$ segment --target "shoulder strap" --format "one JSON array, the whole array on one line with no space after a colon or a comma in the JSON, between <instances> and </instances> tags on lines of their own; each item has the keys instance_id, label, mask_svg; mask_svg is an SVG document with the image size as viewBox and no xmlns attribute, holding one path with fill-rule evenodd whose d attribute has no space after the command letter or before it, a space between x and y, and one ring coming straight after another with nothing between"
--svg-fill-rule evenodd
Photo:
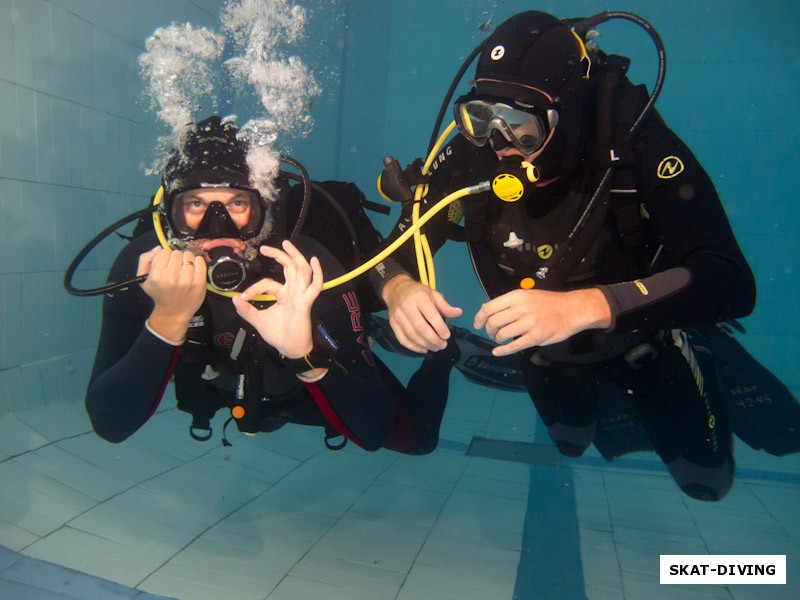
<instances>
[{"instance_id":1,"label":"shoulder strap","mask_svg":"<svg viewBox=\"0 0 800 600\"><path fill-rule=\"evenodd\" d=\"M643 86L635 86L626 78L621 78L615 95L614 116L614 134L615 144L611 152L611 159L619 160L613 174L609 194L610 207L613 212L619 234L627 248L639 247L646 240L640 205L641 195L635 169L639 159L639 154L632 144L624 144L623 141L630 127L639 114L647 99L647 93Z\"/></svg>"},{"instance_id":2,"label":"shoulder strap","mask_svg":"<svg viewBox=\"0 0 800 600\"><path fill-rule=\"evenodd\" d=\"M631 248L640 246L644 241L644 230L640 204L640 191L635 184L632 168L625 168L616 173L612 181L612 186L609 191L609 198L610 206L613 212L618 232L625 246Z\"/></svg>"}]
</instances>

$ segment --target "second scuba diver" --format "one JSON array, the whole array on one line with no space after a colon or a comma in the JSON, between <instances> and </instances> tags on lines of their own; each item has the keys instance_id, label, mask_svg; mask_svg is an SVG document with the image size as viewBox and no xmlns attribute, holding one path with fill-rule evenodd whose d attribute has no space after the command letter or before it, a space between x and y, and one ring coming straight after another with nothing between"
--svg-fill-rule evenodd
<instances>
[{"instance_id":1,"label":"second scuba diver","mask_svg":"<svg viewBox=\"0 0 800 600\"><path fill-rule=\"evenodd\" d=\"M578 20L568 23L540 11L520 13L500 25L482 46L471 91L453 104L458 134L441 153L435 169L425 181L427 192L420 202L423 213L452 191L487 180L494 188L460 201L461 210L440 211L424 228L428 243L434 253L448 238L467 242L475 271L490 300L478 309L473 325L500 344L493 352L496 356L516 354L529 393L556 446L564 456L579 457L594 440L601 386L611 383L630 396L652 444L681 490L699 500L720 500L731 488L734 475L731 428L717 390L702 383L709 355L695 352L683 328L739 318L752 312L756 295L754 278L737 243L712 182L691 152L652 109L647 92L624 77L628 60L586 49ZM451 334L445 319L461 315L460 309L410 275L416 263L411 243L372 270L370 277L388 307L389 321L398 340L411 351L434 353L447 347ZM412 203L408 202L389 242L412 224Z\"/></svg>"},{"instance_id":2,"label":"second scuba diver","mask_svg":"<svg viewBox=\"0 0 800 600\"><path fill-rule=\"evenodd\" d=\"M94 430L107 441L121 442L138 430L154 413L172 377L179 408L193 415L191 436L201 441L211 437L211 419L220 408L229 409L238 429L246 433L273 431L289 422L324 427L326 446L338 450L348 439L369 451L384 447L411 454L426 454L436 447L454 356L444 353L427 358L408 383L408 391L371 352L366 341L359 296L352 282L321 292L323 272L328 279L345 273L337 257L353 251L344 227L321 227L319 213L326 205L321 201L304 218L320 239L286 234L287 215L298 214L296 205L305 192L303 185L290 185L286 177L278 179L279 199L269 202L251 185L246 142L237 138L237 127L214 116L194 125L182 147L175 148L163 173L163 199L157 208L165 244L159 245L158 229L138 234L121 252L110 270L109 281L120 282L146 276L145 282L105 295L100 339L85 402ZM359 241L376 246L380 238L361 210L361 193L353 184L327 182L313 185L319 193L350 203L350 216L359 217ZM225 295L207 292L207 279L217 290L243 292ZM275 295L275 301L258 301L264 293Z\"/></svg>"}]
</instances>

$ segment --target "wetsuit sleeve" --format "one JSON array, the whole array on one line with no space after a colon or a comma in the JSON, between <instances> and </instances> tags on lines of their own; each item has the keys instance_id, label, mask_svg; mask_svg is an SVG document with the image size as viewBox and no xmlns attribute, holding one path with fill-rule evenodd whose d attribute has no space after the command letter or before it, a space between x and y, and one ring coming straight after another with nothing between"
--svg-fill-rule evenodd
<instances>
[{"instance_id":1,"label":"wetsuit sleeve","mask_svg":"<svg viewBox=\"0 0 800 600\"><path fill-rule=\"evenodd\" d=\"M478 166L497 161L492 152L486 153L486 148L477 149L458 134L440 153L432 164L427 194L421 202L420 215L424 214L450 193L466 186L475 184L484 179L479 172ZM371 284L378 294L386 282L398 273L417 274L417 265L413 239L405 243L390 256L370 270L369 276ZM433 254L449 239L453 237L462 213L459 201L441 211L425 225L424 231ZM400 218L381 246L381 250L392 243L412 225L412 204L403 205Z\"/></svg>"},{"instance_id":2,"label":"wetsuit sleeve","mask_svg":"<svg viewBox=\"0 0 800 600\"><path fill-rule=\"evenodd\" d=\"M305 384L326 419L340 432L367 450L376 450L382 447L392 430L392 392L381 377L368 344L358 296L349 282L321 293L312 308L312 318L323 325L338 347L334 357L335 362L320 381ZM326 281L344 274L344 268L322 245L308 238L300 237L296 242L298 247L306 257L318 256Z\"/></svg>"},{"instance_id":3,"label":"wetsuit sleeve","mask_svg":"<svg viewBox=\"0 0 800 600\"><path fill-rule=\"evenodd\" d=\"M136 285L126 290L106 295L104 299L100 338L85 401L85 405L95 432L107 441L118 443L126 439L147 421L157 407L172 373L181 348L160 339L144 326L152 308L152 300ZM120 253L109 274L109 281L123 281L135 277L139 254L156 246L155 236L143 236L132 242Z\"/></svg>"},{"instance_id":4,"label":"wetsuit sleeve","mask_svg":"<svg viewBox=\"0 0 800 600\"><path fill-rule=\"evenodd\" d=\"M612 309L612 330L629 331L642 328L681 327L748 316L755 304L756 290L754 277L732 231L730 224L711 180L687 147L654 115L651 124L637 141L643 158L640 179L644 193L643 214L656 242L649 275L633 281L600 286Z\"/></svg>"}]
</instances>

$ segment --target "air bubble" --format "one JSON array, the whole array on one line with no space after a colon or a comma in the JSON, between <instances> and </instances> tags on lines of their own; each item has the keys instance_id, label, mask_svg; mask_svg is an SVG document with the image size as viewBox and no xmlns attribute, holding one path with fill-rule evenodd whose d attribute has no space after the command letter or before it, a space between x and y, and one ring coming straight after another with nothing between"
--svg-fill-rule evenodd
<instances>
[{"instance_id":1,"label":"air bubble","mask_svg":"<svg viewBox=\"0 0 800 600\"><path fill-rule=\"evenodd\" d=\"M174 24L156 30L146 43L147 51L139 59L147 96L159 119L170 128L171 134L160 139L156 159L148 174L159 173L173 147L180 147L205 98L216 106L215 84L220 81L223 68L230 74L238 94L255 95L264 111L252 118L240 128L239 137L248 141L251 149L247 159L251 172L251 184L266 198L275 198L274 180L278 173L280 154L277 149L278 139L305 137L313 130L313 121L309 113L313 98L322 92L312 73L298 57L291 54L291 49L303 39L307 15L301 6L291 6L287 0L229 0L222 10L220 19L224 35L188 24ZM234 46L234 56L220 64L225 44ZM223 118L223 123L236 122L236 114Z\"/></svg>"}]
</instances>

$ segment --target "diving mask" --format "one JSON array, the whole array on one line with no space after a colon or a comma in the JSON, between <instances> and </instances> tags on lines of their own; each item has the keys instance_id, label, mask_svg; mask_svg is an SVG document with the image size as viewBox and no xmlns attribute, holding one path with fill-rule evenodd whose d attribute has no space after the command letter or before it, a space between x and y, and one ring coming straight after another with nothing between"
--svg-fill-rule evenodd
<instances>
[{"instance_id":1,"label":"diving mask","mask_svg":"<svg viewBox=\"0 0 800 600\"><path fill-rule=\"evenodd\" d=\"M495 132L524 155L529 156L542 148L558 121L558 112L553 109L544 110L535 107L521 108L513 106L506 100L494 100L482 99L471 96L465 96L456 101L454 108L456 124L461 134L475 146L484 146L488 141L493 148L498 151Z\"/></svg>"},{"instance_id":2,"label":"diving mask","mask_svg":"<svg viewBox=\"0 0 800 600\"><path fill-rule=\"evenodd\" d=\"M257 247L263 239L267 208L261 196L256 190L243 186L224 184L201 184L197 186L173 190L165 203L164 211L173 245L203 256L207 263L209 283L219 291L236 291L245 284L258 256Z\"/></svg>"},{"instance_id":3,"label":"diving mask","mask_svg":"<svg viewBox=\"0 0 800 600\"><path fill-rule=\"evenodd\" d=\"M185 241L195 239L210 239L229 237L245 240L253 238L261 232L266 214L266 207L259 193L255 189L229 184L220 184L202 185L174 190L167 199L165 204L167 220L173 237Z\"/></svg>"}]
</instances>

